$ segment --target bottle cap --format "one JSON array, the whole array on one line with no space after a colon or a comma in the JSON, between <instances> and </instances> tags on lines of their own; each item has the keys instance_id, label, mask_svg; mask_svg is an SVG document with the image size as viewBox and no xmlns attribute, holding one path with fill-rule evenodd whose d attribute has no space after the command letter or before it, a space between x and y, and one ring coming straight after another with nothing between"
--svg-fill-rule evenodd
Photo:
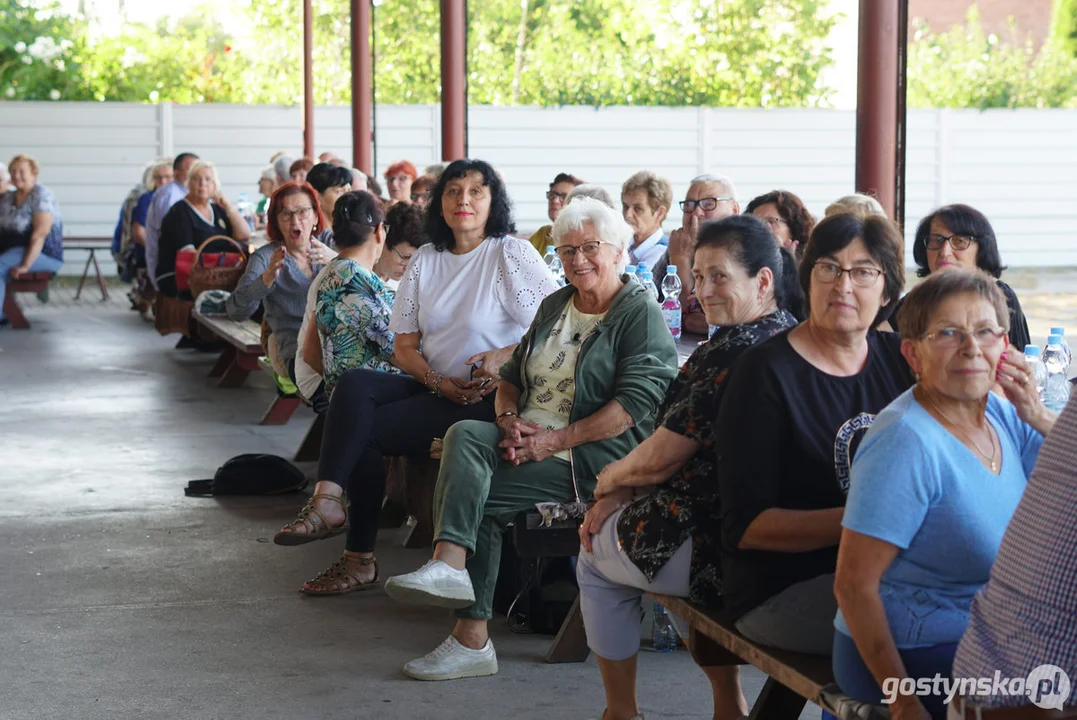
<instances>
[{"instance_id":1,"label":"bottle cap","mask_svg":"<svg viewBox=\"0 0 1077 720\"><path fill-rule=\"evenodd\" d=\"M546 248L546 253L548 254L554 252L554 246L549 244Z\"/></svg>"},{"instance_id":2,"label":"bottle cap","mask_svg":"<svg viewBox=\"0 0 1077 720\"><path fill-rule=\"evenodd\" d=\"M667 270L667 275L671 275L676 274L677 270L677 266L675 265L667 265L666 272Z\"/></svg>"},{"instance_id":3,"label":"bottle cap","mask_svg":"<svg viewBox=\"0 0 1077 720\"><path fill-rule=\"evenodd\" d=\"M641 274L644 279L653 279L653 273L649 270L643 270Z\"/></svg>"},{"instance_id":4,"label":"bottle cap","mask_svg":"<svg viewBox=\"0 0 1077 720\"><path fill-rule=\"evenodd\" d=\"M626 266L625 271L626 273L631 274L635 274L637 270L637 266L635 265L630 265L632 264Z\"/></svg>"},{"instance_id":5,"label":"bottle cap","mask_svg":"<svg viewBox=\"0 0 1077 720\"><path fill-rule=\"evenodd\" d=\"M1050 335L1057 335L1061 338L1064 337L1065 330L1064 327L1059 326L1055 326L1050 328Z\"/></svg>"},{"instance_id":6,"label":"bottle cap","mask_svg":"<svg viewBox=\"0 0 1077 720\"><path fill-rule=\"evenodd\" d=\"M1057 334L1051 334L1048 338L1048 345L1061 345L1062 336Z\"/></svg>"},{"instance_id":7,"label":"bottle cap","mask_svg":"<svg viewBox=\"0 0 1077 720\"><path fill-rule=\"evenodd\" d=\"M1040 353L1040 349L1039 346L1031 344L1026 344L1024 351L1025 356L1032 357L1038 357Z\"/></svg>"}]
</instances>

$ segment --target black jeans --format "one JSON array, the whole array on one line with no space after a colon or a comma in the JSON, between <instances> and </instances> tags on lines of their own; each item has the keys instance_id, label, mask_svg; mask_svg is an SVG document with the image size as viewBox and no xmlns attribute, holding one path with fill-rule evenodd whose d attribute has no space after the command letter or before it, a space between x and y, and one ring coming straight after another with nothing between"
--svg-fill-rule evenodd
<instances>
[{"instance_id":1,"label":"black jeans","mask_svg":"<svg viewBox=\"0 0 1077 720\"><path fill-rule=\"evenodd\" d=\"M472 406L462 406L434 395L411 377L369 370L351 370L341 376L332 394L327 415L320 456L318 479L333 482L346 489L351 506L346 549L353 552L370 552L374 550L386 480L383 457L428 453L432 439L442 436L456 422L467 419L493 421L493 394Z\"/></svg>"}]
</instances>

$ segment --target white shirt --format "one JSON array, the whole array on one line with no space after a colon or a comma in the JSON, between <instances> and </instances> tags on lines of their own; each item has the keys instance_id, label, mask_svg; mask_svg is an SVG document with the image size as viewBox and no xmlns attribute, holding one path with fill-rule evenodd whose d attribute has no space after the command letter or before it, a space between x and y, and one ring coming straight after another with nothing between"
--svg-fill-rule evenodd
<instances>
[{"instance_id":1,"label":"white shirt","mask_svg":"<svg viewBox=\"0 0 1077 720\"><path fill-rule=\"evenodd\" d=\"M447 250L438 252L432 244L423 245L412 257L399 286L389 327L396 334L422 332L422 354L432 369L448 376L469 380L471 369L464 361L479 353L518 343L532 321L541 301L559 288L542 259L526 241L511 237L488 238L467 254L457 255Z\"/></svg>"},{"instance_id":2,"label":"white shirt","mask_svg":"<svg viewBox=\"0 0 1077 720\"><path fill-rule=\"evenodd\" d=\"M146 226L145 250L148 274L152 284L156 287L156 268L158 256L158 244L162 221L172 207L186 196L188 191L184 185L174 180L155 191L147 211Z\"/></svg>"},{"instance_id":3,"label":"white shirt","mask_svg":"<svg viewBox=\"0 0 1077 720\"><path fill-rule=\"evenodd\" d=\"M664 236L661 226L656 232L647 238L634 248L629 250L629 259L631 264L650 269L655 262L659 259L666 250L666 246L659 244Z\"/></svg>"}]
</instances>

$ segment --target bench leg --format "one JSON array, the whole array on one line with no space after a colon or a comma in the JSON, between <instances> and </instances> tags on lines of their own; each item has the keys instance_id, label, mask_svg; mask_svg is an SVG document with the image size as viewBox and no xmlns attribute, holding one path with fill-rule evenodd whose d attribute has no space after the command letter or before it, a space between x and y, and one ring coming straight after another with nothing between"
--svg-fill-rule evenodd
<instances>
[{"instance_id":1,"label":"bench leg","mask_svg":"<svg viewBox=\"0 0 1077 720\"><path fill-rule=\"evenodd\" d=\"M216 363L210 371L207 377L216 378L222 377L231 365L235 362L236 350L230 346L225 346L220 355Z\"/></svg>"},{"instance_id":2,"label":"bench leg","mask_svg":"<svg viewBox=\"0 0 1077 720\"><path fill-rule=\"evenodd\" d=\"M551 663L572 663L585 661L590 651L586 641L586 637L579 596L578 594L571 608L546 655L546 662Z\"/></svg>"},{"instance_id":3,"label":"bench leg","mask_svg":"<svg viewBox=\"0 0 1077 720\"><path fill-rule=\"evenodd\" d=\"M74 300L79 301L84 284L87 278L91 263L95 261L94 250L92 249L88 251L90 254L85 264L83 272L78 285L76 295L74 296Z\"/></svg>"},{"instance_id":4,"label":"bench leg","mask_svg":"<svg viewBox=\"0 0 1077 720\"><path fill-rule=\"evenodd\" d=\"M807 702L805 698L786 687L772 677L768 677L749 715L749 720L798 720Z\"/></svg>"},{"instance_id":5,"label":"bench leg","mask_svg":"<svg viewBox=\"0 0 1077 720\"><path fill-rule=\"evenodd\" d=\"M318 414L305 436L294 457L295 462L317 461L320 456L320 449L326 418L325 414Z\"/></svg>"},{"instance_id":6,"label":"bench leg","mask_svg":"<svg viewBox=\"0 0 1077 720\"><path fill-rule=\"evenodd\" d=\"M93 262L96 274L97 281L102 294L102 302L107 301L109 297L107 287L102 274L97 260L94 254L94 251L91 251L91 258Z\"/></svg>"},{"instance_id":7,"label":"bench leg","mask_svg":"<svg viewBox=\"0 0 1077 720\"><path fill-rule=\"evenodd\" d=\"M258 356L249 355L235 350L234 362L225 370L216 387L223 388L237 388L242 386L250 373L259 369Z\"/></svg>"},{"instance_id":8,"label":"bench leg","mask_svg":"<svg viewBox=\"0 0 1077 720\"><path fill-rule=\"evenodd\" d=\"M3 306L4 314L10 322L10 326L14 329L30 329L30 324L15 301L15 294L8 289L5 295Z\"/></svg>"},{"instance_id":9,"label":"bench leg","mask_svg":"<svg viewBox=\"0 0 1077 720\"><path fill-rule=\"evenodd\" d=\"M689 632L688 647L693 658L700 667L715 667L737 665L743 664L743 660L711 638L703 634L693 627Z\"/></svg>"},{"instance_id":10,"label":"bench leg","mask_svg":"<svg viewBox=\"0 0 1077 720\"><path fill-rule=\"evenodd\" d=\"M425 456L411 456L406 459L404 467L404 504L409 515L415 520L404 542L404 547L411 549L418 548L429 548L433 541L433 499L440 462Z\"/></svg>"},{"instance_id":11,"label":"bench leg","mask_svg":"<svg viewBox=\"0 0 1077 720\"><path fill-rule=\"evenodd\" d=\"M291 396L285 397L277 396L259 422L260 425L281 425L286 424L292 415L301 403L301 399L297 396Z\"/></svg>"}]
</instances>

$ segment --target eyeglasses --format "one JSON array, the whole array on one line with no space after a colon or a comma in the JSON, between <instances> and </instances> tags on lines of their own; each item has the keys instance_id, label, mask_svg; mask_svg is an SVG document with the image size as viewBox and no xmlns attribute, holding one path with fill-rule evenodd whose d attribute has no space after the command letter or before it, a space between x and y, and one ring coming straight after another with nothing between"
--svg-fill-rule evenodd
<instances>
[{"instance_id":1,"label":"eyeglasses","mask_svg":"<svg viewBox=\"0 0 1077 720\"><path fill-rule=\"evenodd\" d=\"M283 209L279 211L278 215L286 221L290 220L294 217L298 216L300 219L304 220L308 219L312 216L314 211L312 207L304 207L293 210L289 210Z\"/></svg>"},{"instance_id":2,"label":"eyeglasses","mask_svg":"<svg viewBox=\"0 0 1077 720\"><path fill-rule=\"evenodd\" d=\"M932 341L936 347L944 349L951 349L963 347L968 338L972 338L980 348L990 348L996 346L1007 335L1007 331L998 327L986 327L970 332L954 327L945 327L923 335L920 338Z\"/></svg>"},{"instance_id":3,"label":"eyeglasses","mask_svg":"<svg viewBox=\"0 0 1077 720\"><path fill-rule=\"evenodd\" d=\"M779 225L787 224L783 218L776 216L771 217L759 218L773 230L777 229Z\"/></svg>"},{"instance_id":4,"label":"eyeglasses","mask_svg":"<svg viewBox=\"0 0 1077 720\"><path fill-rule=\"evenodd\" d=\"M577 250L581 251L584 257L589 258L594 257L598 252L602 244L608 244L601 241L588 241L579 246L565 245L556 247L555 251L559 257L563 264L570 262L576 257Z\"/></svg>"},{"instance_id":5,"label":"eyeglasses","mask_svg":"<svg viewBox=\"0 0 1077 720\"><path fill-rule=\"evenodd\" d=\"M413 255L404 255L399 252L394 246L391 250L397 255L400 260L406 264L409 262Z\"/></svg>"},{"instance_id":6,"label":"eyeglasses","mask_svg":"<svg viewBox=\"0 0 1077 720\"><path fill-rule=\"evenodd\" d=\"M420 192L418 193L413 193L409 196L412 202L417 202L421 200L425 200L429 198L429 192Z\"/></svg>"},{"instance_id":7,"label":"eyeglasses","mask_svg":"<svg viewBox=\"0 0 1077 720\"><path fill-rule=\"evenodd\" d=\"M683 212L689 213L695 210L697 206L706 212L713 211L717 206L719 202L728 201L732 201L734 198L727 196L704 198L696 200L689 200L681 201L679 205Z\"/></svg>"},{"instance_id":8,"label":"eyeglasses","mask_svg":"<svg viewBox=\"0 0 1077 720\"><path fill-rule=\"evenodd\" d=\"M559 200L563 203L567 199L568 193L560 193L550 190L552 191L547 192L546 196L549 201Z\"/></svg>"},{"instance_id":9,"label":"eyeglasses","mask_svg":"<svg viewBox=\"0 0 1077 720\"><path fill-rule=\"evenodd\" d=\"M954 251L961 251L967 249L975 239L973 236L956 234L947 236L939 234L934 234L927 238L926 245L927 249L933 251L940 250L948 242Z\"/></svg>"},{"instance_id":10,"label":"eyeglasses","mask_svg":"<svg viewBox=\"0 0 1077 720\"><path fill-rule=\"evenodd\" d=\"M820 261L815 263L812 269L814 278L821 283L828 284L836 283L840 281L842 274L848 273L854 285L861 287L871 287L884 272L877 268L864 266L845 268L831 262Z\"/></svg>"}]
</instances>

